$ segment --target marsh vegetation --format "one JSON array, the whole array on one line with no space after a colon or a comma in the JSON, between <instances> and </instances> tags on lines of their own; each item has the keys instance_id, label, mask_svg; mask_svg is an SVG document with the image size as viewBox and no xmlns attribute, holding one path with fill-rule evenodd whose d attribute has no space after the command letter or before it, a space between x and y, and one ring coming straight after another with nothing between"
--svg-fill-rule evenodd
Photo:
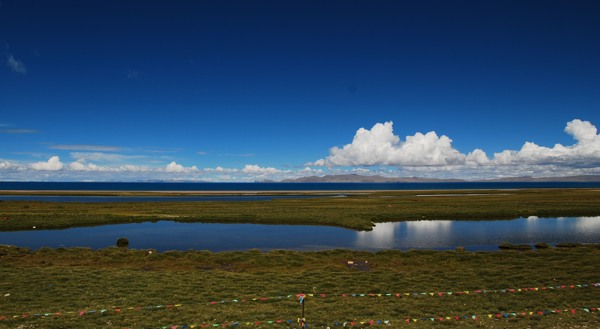
<instances>
[{"instance_id":1,"label":"marsh vegetation","mask_svg":"<svg viewBox=\"0 0 600 329\"><path fill-rule=\"evenodd\" d=\"M167 220L186 222L204 222L233 223L327 225L343 227L359 230L371 230L374 223L432 219L474 220L487 219L510 219L533 216L544 217L579 216L596 216L600 214L600 189L525 189L521 190L479 190L425 191L381 191L349 192L343 197L334 197L341 192L325 197L278 199L267 201L249 201L145 202L118 202L96 203L23 201L0 201L0 230L50 229L111 224ZM143 192L130 193L137 196ZM272 192L259 192L267 195Z\"/></svg>"},{"instance_id":2,"label":"marsh vegetation","mask_svg":"<svg viewBox=\"0 0 600 329\"><path fill-rule=\"evenodd\" d=\"M600 248L596 245L568 248L550 248L541 250L485 252L439 251L387 251L374 253L337 250L314 252L273 251L264 253L256 251L214 253L206 251L168 252L158 253L151 250L132 250L114 247L95 251L83 248L29 250L15 247L1 247L0 252L0 301L0 327L11 328L171 328L234 325L250 328L275 328L298 327L296 320L301 314L296 294L310 294L306 301L306 317L311 327L318 328L354 323L355 327L367 327L369 323L386 327L445 328L590 328L600 325L600 318L597 311L599 294L597 265L600 261Z\"/></svg>"},{"instance_id":3,"label":"marsh vegetation","mask_svg":"<svg viewBox=\"0 0 600 329\"><path fill-rule=\"evenodd\" d=\"M235 252L135 250L115 247L97 250L82 248L43 248L33 251L25 248L0 246L0 328L174 328L210 327L279 328L296 327L301 308L295 295L306 292L306 318L311 328L376 326L397 328L588 328L600 326L598 272L600 249L598 245L567 244L556 247L540 244L540 248L522 251L510 249L495 252L435 251L395 251L367 252L340 250L309 252L251 250ZM597 216L600 212L600 191L591 189L561 189L557 190L422 191L368 192L340 198L290 199L254 202L61 203L24 201L0 201L0 230L44 229L161 220L335 225L357 229L370 229L376 222L428 219L501 219L532 216Z\"/></svg>"}]
</instances>

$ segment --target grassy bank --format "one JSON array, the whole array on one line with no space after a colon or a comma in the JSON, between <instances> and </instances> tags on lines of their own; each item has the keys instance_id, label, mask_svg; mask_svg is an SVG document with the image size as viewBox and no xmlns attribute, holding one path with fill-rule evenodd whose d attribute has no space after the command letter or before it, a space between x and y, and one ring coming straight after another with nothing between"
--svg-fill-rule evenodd
<instances>
[{"instance_id":1,"label":"grassy bank","mask_svg":"<svg viewBox=\"0 0 600 329\"><path fill-rule=\"evenodd\" d=\"M478 253L451 251L388 251L375 253L338 250L315 252L274 251L265 253L256 251L215 253L204 251L172 252L157 253L152 251L111 248L95 251L83 248L30 250L12 247L0 247L0 328L152 328L233 327L236 322L238 328L278 328L299 327L296 321L302 311L295 294L306 292L305 315L311 328L341 327L344 323L358 327L417 328L591 328L600 326L599 300L600 288L593 285L599 281L597 266L600 262L600 246L592 245L573 248L558 248L521 252L509 251Z\"/></svg>"},{"instance_id":2,"label":"grassy bank","mask_svg":"<svg viewBox=\"0 0 600 329\"><path fill-rule=\"evenodd\" d=\"M572 246L568 248L552 248L524 251L509 250L494 252L435 251L386 251L374 253L339 250L313 252L273 251L264 253L254 250L242 252L175 251L158 253L153 250L130 250L122 248L95 250L83 248L29 250L24 248L0 246L0 328L200 328L216 327L259 328L298 328L296 321L302 311L296 294L307 293L305 309L310 328L345 327L428 328L593 328L600 327L599 278L600 245ZM156 202L84 203L17 201L0 201L0 230L44 229L160 220L333 225L367 230L376 222L428 219L507 219L519 217L596 216L600 215L600 191L593 189L528 189L524 190L428 191L383 191L349 194L345 197L324 197L235 202Z\"/></svg>"},{"instance_id":3,"label":"grassy bank","mask_svg":"<svg viewBox=\"0 0 600 329\"><path fill-rule=\"evenodd\" d=\"M166 220L190 222L199 222L332 225L361 230L372 229L373 223L382 222L429 219L447 219L468 220L491 219L509 219L532 216L545 217L576 216L600 216L600 189L525 189L513 190L390 191L349 192L345 197L323 196L307 198L276 199L272 201L216 202L209 201L195 202L140 202L84 203L23 201L0 201L0 230L48 229L108 224Z\"/></svg>"}]
</instances>

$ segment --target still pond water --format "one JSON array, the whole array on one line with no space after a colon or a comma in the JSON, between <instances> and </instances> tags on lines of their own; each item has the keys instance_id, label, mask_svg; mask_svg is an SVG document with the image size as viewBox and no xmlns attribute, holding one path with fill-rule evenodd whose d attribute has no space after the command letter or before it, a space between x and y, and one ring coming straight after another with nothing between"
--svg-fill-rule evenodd
<instances>
[{"instance_id":1,"label":"still pond water","mask_svg":"<svg viewBox=\"0 0 600 329\"><path fill-rule=\"evenodd\" d=\"M323 250L336 248L373 251L392 249L404 250L413 249L434 249L438 250L453 249L460 246L472 251L483 251L498 250L498 245L505 243L532 245L539 242L545 242L550 244L575 242L580 243L600 243L600 217L539 218L535 217L510 220L478 221L426 220L409 222L379 223L372 231L362 232L335 227L313 226L237 224L182 223L167 221L111 225L57 230L39 230L8 232L0 232L0 244L14 245L36 249L43 247L86 247L97 249L116 245L116 240L121 237L127 237L130 242L129 247L135 249L155 249L159 251L176 250L200 250L223 251L256 249L265 250L281 249L294 250Z\"/></svg>"}]
</instances>

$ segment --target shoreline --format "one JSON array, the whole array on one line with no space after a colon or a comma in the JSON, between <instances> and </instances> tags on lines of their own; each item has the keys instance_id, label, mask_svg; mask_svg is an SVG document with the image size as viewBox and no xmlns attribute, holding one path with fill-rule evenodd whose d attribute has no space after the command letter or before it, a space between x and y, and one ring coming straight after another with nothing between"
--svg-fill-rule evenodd
<instances>
[{"instance_id":1,"label":"shoreline","mask_svg":"<svg viewBox=\"0 0 600 329\"><path fill-rule=\"evenodd\" d=\"M285 194L299 195L308 194L338 194L384 192L421 191L419 190L271 190L267 191L263 190L173 190L145 190L141 191L137 190L0 190L0 195L42 195L46 194L51 195L79 194L90 195L169 195L228 195L226 194L236 195Z\"/></svg>"},{"instance_id":2,"label":"shoreline","mask_svg":"<svg viewBox=\"0 0 600 329\"><path fill-rule=\"evenodd\" d=\"M556 188L494 188L476 189L472 188L456 189L409 189L403 190L392 189L386 190L371 189L357 190L0 190L0 195L94 195L103 196L107 195L112 196L146 196L150 195L161 196L176 196L229 195L337 195L342 194L346 195L375 194L389 193L394 194L404 194L418 192L427 193L427 195L446 196L439 192L445 192L449 195L468 195L477 196L491 194L483 192L498 191L512 191L535 190L549 191L556 190L586 190L600 192L600 189L595 188L577 187L568 188L558 187ZM466 191L480 192L478 193L464 193ZM454 191L463 193L449 193Z\"/></svg>"}]
</instances>

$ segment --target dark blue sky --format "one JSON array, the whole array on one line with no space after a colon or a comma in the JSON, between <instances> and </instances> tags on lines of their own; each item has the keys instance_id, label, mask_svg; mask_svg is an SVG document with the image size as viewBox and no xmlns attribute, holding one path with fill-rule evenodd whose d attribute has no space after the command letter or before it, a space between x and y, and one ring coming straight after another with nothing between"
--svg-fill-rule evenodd
<instances>
[{"instance_id":1,"label":"dark blue sky","mask_svg":"<svg viewBox=\"0 0 600 329\"><path fill-rule=\"evenodd\" d=\"M598 125L600 98L600 1L99 1L63 1L3 0L0 6L0 102L0 161L5 164L0 179L12 179L14 172L59 156L57 166L41 167L45 177L83 179L92 172L114 173L124 165L153 172L173 162L174 172L192 179L220 179L201 168L231 170L222 180L245 180L241 168L254 168L259 173L295 176L307 165L317 174L337 170L391 171L390 175L418 174L451 176L446 165L469 164L462 158L480 148L493 163L494 154L507 150L519 151L528 140L541 147L576 146L579 142L563 129L574 119ZM384 137L360 141L343 154L344 160L335 160L329 148L350 144L359 127L371 131L373 126L391 121L399 143ZM399 150L408 137L433 131L437 134L419 144L423 154ZM485 174L513 175L508 169L487 168ZM555 168L537 171L531 168L524 173L572 173ZM437 145L443 135L452 140L450 147ZM587 174L596 170L595 164L585 163ZM552 153L551 162L566 155ZM534 164L550 162L547 158L534 160ZM433 172L423 169L434 164Z\"/></svg>"}]
</instances>

